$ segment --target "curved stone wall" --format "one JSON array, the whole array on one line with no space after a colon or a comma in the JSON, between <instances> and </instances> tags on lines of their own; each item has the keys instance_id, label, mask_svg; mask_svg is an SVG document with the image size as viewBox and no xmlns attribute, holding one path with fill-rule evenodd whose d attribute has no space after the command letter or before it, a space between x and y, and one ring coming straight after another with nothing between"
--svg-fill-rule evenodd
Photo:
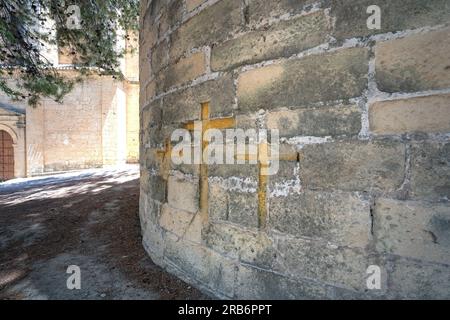
<instances>
[{"instance_id":1,"label":"curved stone wall","mask_svg":"<svg viewBox=\"0 0 450 320\"><path fill-rule=\"evenodd\" d=\"M141 12L140 57L141 107L141 188L140 211L144 246L155 262L185 280L220 298L263 298L267 299L324 298L450 298L450 108L449 33L450 3L446 0L367 1L323 0L178 0L143 0ZM279 129L281 150L294 156L280 160L278 174L262 178L258 165L176 165L170 161L168 140L173 130L209 116L222 129L231 125L244 129ZM378 10L374 4L380 9L381 29L376 28Z\"/></svg>"}]
</instances>

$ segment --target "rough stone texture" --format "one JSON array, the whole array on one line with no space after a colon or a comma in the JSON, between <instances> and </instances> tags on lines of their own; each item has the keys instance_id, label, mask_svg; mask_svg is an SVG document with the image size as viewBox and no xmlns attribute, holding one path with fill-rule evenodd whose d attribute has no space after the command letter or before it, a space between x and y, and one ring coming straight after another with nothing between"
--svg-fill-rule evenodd
<instances>
[{"instance_id":1,"label":"rough stone texture","mask_svg":"<svg viewBox=\"0 0 450 320\"><path fill-rule=\"evenodd\" d=\"M242 22L241 2L233 0L222 0L202 11L199 15L195 16L185 23L171 35L171 41L172 44L170 53L171 59L177 59L186 52L192 49L201 47L221 40L225 40L228 34L235 30L240 28Z\"/></svg>"},{"instance_id":2,"label":"rough stone texture","mask_svg":"<svg viewBox=\"0 0 450 320\"><path fill-rule=\"evenodd\" d=\"M297 14L301 13L305 9L306 9L312 4L318 2L314 0L294 0L296 1L288 0L267 1L253 0L249 0L248 3L248 19L251 24L263 23L270 19L278 18L287 14Z\"/></svg>"},{"instance_id":3,"label":"rough stone texture","mask_svg":"<svg viewBox=\"0 0 450 320\"><path fill-rule=\"evenodd\" d=\"M199 283L201 287L212 291L217 295L232 298L234 293L235 266L233 262L206 248L186 242L181 243L176 238L168 236L165 240L165 248L164 259L169 270L185 279L196 279Z\"/></svg>"},{"instance_id":4,"label":"rough stone texture","mask_svg":"<svg viewBox=\"0 0 450 320\"><path fill-rule=\"evenodd\" d=\"M255 187L256 183L247 182L239 182L231 180L228 185L230 189L225 188L223 183L219 183L213 180L210 180L209 188L210 192L209 209L211 219L215 221L228 221L241 226L252 228L256 228L258 224L258 200L256 190L251 190L252 192L245 190L246 187L250 189ZM257 181L255 177L253 181ZM233 185L235 186L233 190Z\"/></svg>"},{"instance_id":5,"label":"rough stone texture","mask_svg":"<svg viewBox=\"0 0 450 320\"><path fill-rule=\"evenodd\" d=\"M442 30L421 34L409 36L403 39L392 40L378 44L375 49L376 59L376 77L378 86L381 91L392 92L402 91L407 92L412 92L446 88L450 87L450 42L448 35L450 31L450 27Z\"/></svg>"},{"instance_id":6,"label":"rough stone texture","mask_svg":"<svg viewBox=\"0 0 450 320\"><path fill-rule=\"evenodd\" d=\"M160 37L164 36L169 30L174 29L179 22L181 22L183 15L183 0L168 0L161 16L160 21L159 33Z\"/></svg>"},{"instance_id":7,"label":"rough stone texture","mask_svg":"<svg viewBox=\"0 0 450 320\"><path fill-rule=\"evenodd\" d=\"M182 59L175 64L171 65L167 69L160 73L157 84L157 93L161 93L175 86L179 86L187 83L201 76L206 72L205 57L204 52L197 52L188 57Z\"/></svg>"},{"instance_id":8,"label":"rough stone texture","mask_svg":"<svg viewBox=\"0 0 450 320\"><path fill-rule=\"evenodd\" d=\"M331 14L336 20L336 25L335 36L340 39L358 37L384 33L437 25L447 23L450 17L450 3L446 0L403 0L399 1L385 0L379 0L375 2L371 0L355 0L351 1L343 0L332 0L331 5ZM367 28L367 20L370 15L366 13L368 6L376 4L381 8L381 30L371 30Z\"/></svg>"},{"instance_id":9,"label":"rough stone texture","mask_svg":"<svg viewBox=\"0 0 450 320\"><path fill-rule=\"evenodd\" d=\"M300 176L303 185L310 189L338 189L348 191L393 191L399 188L402 184L404 178L405 160L405 146L399 143L389 142L372 142L368 143L355 141L353 142L340 142L306 146L300 153Z\"/></svg>"},{"instance_id":10,"label":"rough stone texture","mask_svg":"<svg viewBox=\"0 0 450 320\"><path fill-rule=\"evenodd\" d=\"M159 265L206 292L219 298L250 299L323 299L449 298L448 201L450 197L449 128L448 36L449 2L442 0L377 1L382 10L382 30L368 30L366 25L368 0L278 0L274 1L200 0L169 1L153 0L141 15L141 81L144 85L141 97L141 194L140 214L145 248ZM205 173L198 165L169 165L161 160L161 150L173 131L201 118L201 105L209 101L210 118L234 117L238 129L279 129L281 137L280 151L291 158L279 162L279 172L264 179L256 162L234 165L216 164L207 166L208 199L200 205L201 180ZM373 264L381 268L381 290L368 290L366 269ZM259 215L267 213L266 225L259 225Z\"/></svg>"},{"instance_id":11,"label":"rough stone texture","mask_svg":"<svg viewBox=\"0 0 450 320\"><path fill-rule=\"evenodd\" d=\"M370 238L371 223L370 216L370 203L353 194L343 194L316 192L307 191L298 195L291 195L287 197L275 197L271 199L269 203L270 209L270 218L269 226L280 232L295 236L299 236L325 240L336 245L354 247L364 247L369 244Z\"/></svg>"},{"instance_id":12,"label":"rough stone texture","mask_svg":"<svg viewBox=\"0 0 450 320\"><path fill-rule=\"evenodd\" d=\"M163 205L160 219L159 224L163 229L172 233L181 238L183 237L188 227L194 218L194 214L181 210L174 209L167 205Z\"/></svg>"},{"instance_id":13,"label":"rough stone texture","mask_svg":"<svg viewBox=\"0 0 450 320\"><path fill-rule=\"evenodd\" d=\"M450 143L417 143L413 144L411 152L411 195L414 197L436 199L450 199Z\"/></svg>"},{"instance_id":14,"label":"rough stone texture","mask_svg":"<svg viewBox=\"0 0 450 320\"><path fill-rule=\"evenodd\" d=\"M394 254L400 256L409 257L434 262L450 264L450 206L447 204L429 204L420 202L408 201L398 201L386 199L380 199L376 201L374 226L377 249L384 253Z\"/></svg>"},{"instance_id":15,"label":"rough stone texture","mask_svg":"<svg viewBox=\"0 0 450 320\"><path fill-rule=\"evenodd\" d=\"M296 60L290 60L280 64L276 64L246 72L240 75L238 89L239 110L243 112L254 111L261 109L271 109L281 107L299 106L321 101L331 101L359 96L366 87L366 80L368 69L368 50L359 48L352 48L329 54L315 55Z\"/></svg>"},{"instance_id":16,"label":"rough stone texture","mask_svg":"<svg viewBox=\"0 0 450 320\"><path fill-rule=\"evenodd\" d=\"M427 97L390 101L377 102L370 106L370 129L373 133L382 135L391 134L398 134L419 132L440 133L450 132L450 95L438 95Z\"/></svg>"},{"instance_id":17,"label":"rough stone texture","mask_svg":"<svg viewBox=\"0 0 450 320\"><path fill-rule=\"evenodd\" d=\"M225 70L234 68L244 64L251 64L270 59L281 57L287 57L293 54L316 46L325 42L328 29L326 17L323 12L318 12L307 16L303 16L293 20L283 21L263 31L253 31L214 47L212 51L211 66L213 71Z\"/></svg>"},{"instance_id":18,"label":"rough stone texture","mask_svg":"<svg viewBox=\"0 0 450 320\"><path fill-rule=\"evenodd\" d=\"M267 125L269 129L278 129L281 137L289 137L301 135L306 136L339 136L344 135L353 136L358 135L361 129L361 110L356 106L336 106L338 107L326 108L291 110L286 109L269 113L267 117Z\"/></svg>"},{"instance_id":19,"label":"rough stone texture","mask_svg":"<svg viewBox=\"0 0 450 320\"><path fill-rule=\"evenodd\" d=\"M187 211L194 213L198 211L198 181L191 181L186 178L178 176L170 176L168 182L168 204L174 208Z\"/></svg>"},{"instance_id":20,"label":"rough stone texture","mask_svg":"<svg viewBox=\"0 0 450 320\"><path fill-rule=\"evenodd\" d=\"M205 2L207 0L186 0L186 7L187 11L191 11L195 9Z\"/></svg>"},{"instance_id":21,"label":"rough stone texture","mask_svg":"<svg viewBox=\"0 0 450 320\"><path fill-rule=\"evenodd\" d=\"M159 73L159 71L167 66L169 62L169 47L168 49L169 44L167 40L165 40L153 48L151 55L151 70L153 75L155 75Z\"/></svg>"},{"instance_id":22,"label":"rough stone texture","mask_svg":"<svg viewBox=\"0 0 450 320\"><path fill-rule=\"evenodd\" d=\"M145 95L142 96L145 97L146 101L149 101L153 99L153 98L156 94L156 81L152 80L154 81L149 82L147 86L145 88Z\"/></svg>"},{"instance_id":23,"label":"rough stone texture","mask_svg":"<svg viewBox=\"0 0 450 320\"><path fill-rule=\"evenodd\" d=\"M326 298L327 290L322 284L307 279L299 280L292 280L279 274L246 266L239 266L238 278L236 288L236 298L241 299L254 299L273 300L296 299L305 299L305 300ZM248 282L253 285L248 286Z\"/></svg>"},{"instance_id":24,"label":"rough stone texture","mask_svg":"<svg viewBox=\"0 0 450 320\"><path fill-rule=\"evenodd\" d=\"M279 253L278 257L282 266L287 274L292 274L294 278L303 279L301 278L315 279L333 285L338 285L345 288L362 291L366 290L366 271L369 265L378 264L377 259L368 257L362 249L352 249L328 245L310 240L298 239L279 239L277 249Z\"/></svg>"},{"instance_id":25,"label":"rough stone texture","mask_svg":"<svg viewBox=\"0 0 450 320\"><path fill-rule=\"evenodd\" d=\"M450 297L449 282L450 284L450 267L446 265L423 263L414 261L410 261L406 259L397 259L393 264L393 271L390 275L389 288L389 295L395 299L424 299L428 300L437 299L444 299L448 300Z\"/></svg>"},{"instance_id":26,"label":"rough stone texture","mask_svg":"<svg viewBox=\"0 0 450 320\"><path fill-rule=\"evenodd\" d=\"M206 101L210 101L210 109L211 117L218 117L222 115L228 115L234 102L232 96L234 91L232 79L230 75L226 75L215 80L205 82L197 86L176 92L164 98L163 115L163 123L173 123L186 122L192 120L196 120L200 119L201 103Z\"/></svg>"},{"instance_id":27,"label":"rough stone texture","mask_svg":"<svg viewBox=\"0 0 450 320\"><path fill-rule=\"evenodd\" d=\"M251 231L237 227L220 223L221 224L211 224L209 228L204 233L203 237L205 242L208 247L229 257L246 263L252 264L262 268L270 268L276 255L273 242L265 233Z\"/></svg>"},{"instance_id":28,"label":"rough stone texture","mask_svg":"<svg viewBox=\"0 0 450 320\"><path fill-rule=\"evenodd\" d=\"M229 196L227 205L228 207L228 221L244 226L257 228L258 222L258 199L256 194L243 193L238 191L233 192L229 192Z\"/></svg>"}]
</instances>

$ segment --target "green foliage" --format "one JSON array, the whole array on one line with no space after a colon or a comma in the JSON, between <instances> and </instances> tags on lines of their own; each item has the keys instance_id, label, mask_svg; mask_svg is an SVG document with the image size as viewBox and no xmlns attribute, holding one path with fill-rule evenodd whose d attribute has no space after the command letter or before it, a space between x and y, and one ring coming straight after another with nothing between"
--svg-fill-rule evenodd
<instances>
[{"instance_id":1,"label":"green foliage","mask_svg":"<svg viewBox=\"0 0 450 320\"><path fill-rule=\"evenodd\" d=\"M124 39L131 40L138 28L139 0L0 0L0 89L13 99L27 100L30 105L36 105L40 98L46 97L61 102L63 97L71 90L74 84L93 72L118 78L123 77L119 69L121 59L129 48L120 47L119 43ZM67 80L42 53L48 45L56 45L70 54L73 58L78 76ZM13 85L8 79L15 79ZM119 32L124 29L128 32Z\"/></svg>"}]
</instances>

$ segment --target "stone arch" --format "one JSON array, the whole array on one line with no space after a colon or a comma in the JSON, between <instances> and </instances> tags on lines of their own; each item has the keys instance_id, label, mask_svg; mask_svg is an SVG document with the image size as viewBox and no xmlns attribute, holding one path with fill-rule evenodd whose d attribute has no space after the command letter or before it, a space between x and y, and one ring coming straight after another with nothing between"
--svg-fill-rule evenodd
<instances>
[{"instance_id":1,"label":"stone arch","mask_svg":"<svg viewBox=\"0 0 450 320\"><path fill-rule=\"evenodd\" d=\"M14 146L17 145L18 141L18 136L14 129L4 124L1 124L0 122L0 130L6 131L12 138L13 140L13 144Z\"/></svg>"}]
</instances>

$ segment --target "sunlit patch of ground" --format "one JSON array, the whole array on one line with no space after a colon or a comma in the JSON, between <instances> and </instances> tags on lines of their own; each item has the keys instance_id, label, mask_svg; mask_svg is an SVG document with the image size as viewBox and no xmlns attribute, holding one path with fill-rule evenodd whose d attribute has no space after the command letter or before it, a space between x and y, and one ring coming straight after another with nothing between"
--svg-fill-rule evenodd
<instances>
[{"instance_id":1,"label":"sunlit patch of ground","mask_svg":"<svg viewBox=\"0 0 450 320\"><path fill-rule=\"evenodd\" d=\"M138 208L139 190L139 166L127 166L119 168L88 170L58 175L27 179L19 179L0 184L0 299L192 299L205 298L202 294L178 279L168 274L155 265L144 251L141 242ZM69 276L66 272L68 265L78 265L81 270L81 290L68 290L66 283Z\"/></svg>"}]
</instances>

